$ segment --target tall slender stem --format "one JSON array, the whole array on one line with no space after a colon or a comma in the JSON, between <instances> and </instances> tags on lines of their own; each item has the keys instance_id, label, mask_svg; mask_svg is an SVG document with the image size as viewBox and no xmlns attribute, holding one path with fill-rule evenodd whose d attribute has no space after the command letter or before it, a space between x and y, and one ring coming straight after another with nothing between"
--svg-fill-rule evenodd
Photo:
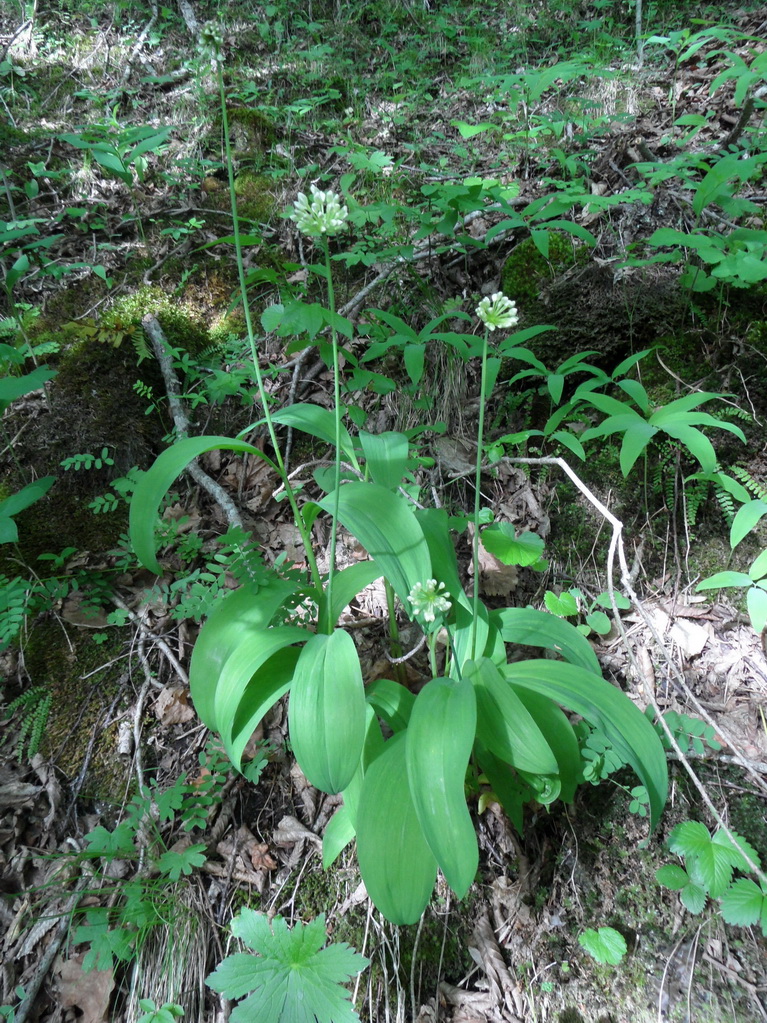
<instances>
[{"instance_id":1,"label":"tall slender stem","mask_svg":"<svg viewBox=\"0 0 767 1023\"><path fill-rule=\"evenodd\" d=\"M243 310L259 396L275 459L296 525L300 533L313 583L317 590L321 590L321 578L312 546L310 533L307 529L287 474L270 412L268 400L257 352L251 314L248 301L236 199L234 176L222 66L221 62L217 60L217 69L230 197L233 217L233 234Z\"/></svg>"},{"instance_id":2,"label":"tall slender stem","mask_svg":"<svg viewBox=\"0 0 767 1023\"><path fill-rule=\"evenodd\" d=\"M334 494L330 542L327 591L327 619L326 626L328 633L332 632L334 624L332 617L332 594L336 560L336 552L340 495L341 457L341 418L340 373L338 340L334 322L331 322L331 336L333 367L334 395L335 437ZM331 320L335 321L335 301L328 240L323 234L322 239L327 277L328 306L331 313Z\"/></svg>"},{"instance_id":3,"label":"tall slender stem","mask_svg":"<svg viewBox=\"0 0 767 1023\"><path fill-rule=\"evenodd\" d=\"M471 648L473 660L477 656L476 645L478 616L479 612L479 586L480 582L479 555L479 524L481 485L481 473L484 427L484 419L487 383L488 330L486 329L484 335L481 362L481 375L479 417L477 436L477 448L475 477L474 522L473 551L472 555L474 576L473 583L473 611Z\"/></svg>"}]
</instances>

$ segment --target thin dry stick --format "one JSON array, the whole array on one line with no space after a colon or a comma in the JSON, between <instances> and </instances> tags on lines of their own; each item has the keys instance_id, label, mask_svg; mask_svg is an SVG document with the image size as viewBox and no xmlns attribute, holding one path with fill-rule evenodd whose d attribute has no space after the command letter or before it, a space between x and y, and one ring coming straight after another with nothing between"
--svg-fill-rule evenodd
<instances>
[{"instance_id":1,"label":"thin dry stick","mask_svg":"<svg viewBox=\"0 0 767 1023\"><path fill-rule=\"evenodd\" d=\"M175 374L167 340L157 319L148 313L142 320L143 327L150 340L163 376L177 436L180 440L189 436L190 424L182 403L179 384ZM230 526L244 527L241 516L232 499L220 485L204 472L195 458L185 469L200 487L206 490L221 507Z\"/></svg>"},{"instance_id":2,"label":"thin dry stick","mask_svg":"<svg viewBox=\"0 0 767 1023\"><path fill-rule=\"evenodd\" d=\"M559 466L588 500L611 525L612 531L607 560L607 586L616 625L622 636L629 660L637 675L641 679L646 696L656 713L658 720L671 747L693 783L718 826L741 852L750 869L763 881L767 881L767 876L746 853L735 839L731 831L714 805L704 785L698 778L663 716L647 681L638 664L632 648L626 639L626 633L616 604L613 580L616 552L621 568L621 581L654 639L675 678L693 703L703 719L710 722L710 716L691 693L633 587L622 541L623 525L580 479L563 458L509 458L504 460L512 464L546 464ZM765 788L763 780L739 754L735 747L720 727L718 731L733 751L738 762L755 780L760 790Z\"/></svg>"},{"instance_id":3,"label":"thin dry stick","mask_svg":"<svg viewBox=\"0 0 767 1023\"><path fill-rule=\"evenodd\" d=\"M118 596L114 595L109 599L136 624L142 635L148 639L161 650L168 660L185 686L189 686L189 677L177 658L170 649L164 639L153 632L146 626L138 614L131 610ZM161 683L153 681L157 687L162 688Z\"/></svg>"}]
</instances>

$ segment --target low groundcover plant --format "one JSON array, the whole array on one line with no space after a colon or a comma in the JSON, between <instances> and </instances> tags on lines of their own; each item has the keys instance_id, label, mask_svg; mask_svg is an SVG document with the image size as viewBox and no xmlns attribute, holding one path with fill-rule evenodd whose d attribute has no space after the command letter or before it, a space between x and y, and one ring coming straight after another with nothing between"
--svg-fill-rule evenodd
<instances>
[{"instance_id":1,"label":"low groundcover plant","mask_svg":"<svg viewBox=\"0 0 767 1023\"><path fill-rule=\"evenodd\" d=\"M301 194L290 216L323 252L326 261L314 269L327 290L335 402L333 411L311 404L297 404L273 414L264 400L263 419L276 448L270 457L242 437L205 436L178 440L140 477L131 505L131 533L136 553L145 567L160 573L153 536L159 505L169 486L190 461L208 450L223 448L260 457L281 479L306 547L310 578L299 582L275 572L264 582L224 593L215 603L196 641L190 668L191 695L201 720L220 735L231 761L239 768L248 741L268 710L288 693L290 739L296 759L310 783L325 792L342 794L343 802L326 829L322 858L327 866L356 837L359 866L371 900L387 918L398 925L417 922L430 898L439 869L458 898L465 896L478 870L478 842L465 794L467 772L484 776L518 829L526 802L572 801L582 768L579 744L563 706L597 726L646 787L652 825L657 822L667 795L667 771L663 748L650 722L627 696L604 680L595 654L585 637L564 620L531 608L490 609L479 599L479 543L487 542L500 559L513 564L521 546L511 531L490 525L481 533L480 482L485 406L504 356L514 351L514 334L491 349L490 334L508 331L518 322L514 303L500 292L481 300L475 312L484 329L481 346L473 348L482 361L473 524L474 584L470 595L462 585L447 512L420 502L407 436L398 432L350 434L341 418L338 330L350 335L351 325L335 313L328 237L344 230L348 213L335 193L314 188L310 197ZM417 622L426 637L431 675L416 695L393 678L366 684L354 640L338 623L342 610L365 587L382 576L393 608ZM276 446L276 425L296 427L335 447L334 467L315 476L322 495L299 504ZM323 513L331 517L330 563L326 578L320 575L310 541L311 525ZM335 563L336 535L343 525L366 549L369 559L337 571ZM508 644L545 648L560 659L507 660ZM288 611L299 600L318 609L314 623L297 622Z\"/></svg>"}]
</instances>

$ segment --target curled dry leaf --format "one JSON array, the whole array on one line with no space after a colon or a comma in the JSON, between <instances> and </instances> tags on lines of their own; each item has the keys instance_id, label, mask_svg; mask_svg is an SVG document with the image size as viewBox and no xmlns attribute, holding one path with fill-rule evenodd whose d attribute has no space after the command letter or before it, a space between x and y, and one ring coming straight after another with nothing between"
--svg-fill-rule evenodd
<instances>
[{"instance_id":1,"label":"curled dry leaf","mask_svg":"<svg viewBox=\"0 0 767 1023\"><path fill-rule=\"evenodd\" d=\"M160 693L154 706L154 712L163 726L187 723L195 717L195 712L189 701L189 695L186 689L179 687L165 687Z\"/></svg>"}]
</instances>

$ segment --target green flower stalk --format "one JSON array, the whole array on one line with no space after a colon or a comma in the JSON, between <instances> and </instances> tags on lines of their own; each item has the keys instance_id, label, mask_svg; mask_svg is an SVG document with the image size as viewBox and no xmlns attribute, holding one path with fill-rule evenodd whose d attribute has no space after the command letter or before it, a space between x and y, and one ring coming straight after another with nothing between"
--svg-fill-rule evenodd
<instances>
[{"instance_id":1,"label":"green flower stalk","mask_svg":"<svg viewBox=\"0 0 767 1023\"><path fill-rule=\"evenodd\" d=\"M482 299L476 309L476 315L485 326L482 351L478 435L475 477L474 527L473 548L473 566L474 570L473 593L472 653L474 658L481 652L476 650L477 623L479 606L479 525L481 482L481 468L484 432L484 415L487 396L487 375L488 341L489 333L499 329L508 329L517 325L519 319L516 304L501 292L497 292Z\"/></svg>"},{"instance_id":2,"label":"green flower stalk","mask_svg":"<svg viewBox=\"0 0 767 1023\"><path fill-rule=\"evenodd\" d=\"M312 184L310 188L311 200L304 192L299 192L290 217L301 232L316 239L324 251L329 309L335 318L335 305L333 283L328 242L328 237L338 234L345 229L348 216L348 208L342 204L338 195L330 190L322 191ZM337 330L331 326L334 390L335 437L334 506L331 528L326 608L331 611L333 582L335 572L341 468L341 424L340 369ZM324 624L328 633L332 632L334 625L329 616Z\"/></svg>"}]
</instances>

